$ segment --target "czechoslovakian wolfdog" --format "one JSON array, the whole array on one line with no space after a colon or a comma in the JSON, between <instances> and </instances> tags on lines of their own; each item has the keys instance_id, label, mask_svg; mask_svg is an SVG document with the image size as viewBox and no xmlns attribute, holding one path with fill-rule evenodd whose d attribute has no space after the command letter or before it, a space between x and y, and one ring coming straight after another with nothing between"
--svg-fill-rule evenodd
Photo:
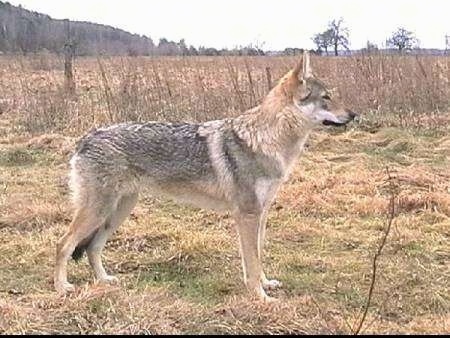
<instances>
[{"instance_id":1,"label":"czechoslovakian wolfdog","mask_svg":"<svg viewBox=\"0 0 450 338\"><path fill-rule=\"evenodd\" d=\"M68 230L57 244L54 284L57 291L63 293L74 290L74 286L67 281L67 263L71 255L77 260L85 252L98 280L108 282L117 282L116 277L107 274L102 264L101 254L106 241L126 218L136 204L141 187L146 186L152 194L162 195L203 208L232 212L239 237L244 277L244 282L250 291L264 301L271 301L265 290L282 286L279 281L266 279L261 263L268 210L281 184L286 181L311 131L318 125L345 125L355 117L354 113L335 104L326 86L312 75L309 56L306 51L296 66L284 76L259 105L236 117L196 124L151 122L145 123L124 123L92 131L81 139L71 160L70 182L75 208L74 218Z\"/></svg>"}]
</instances>

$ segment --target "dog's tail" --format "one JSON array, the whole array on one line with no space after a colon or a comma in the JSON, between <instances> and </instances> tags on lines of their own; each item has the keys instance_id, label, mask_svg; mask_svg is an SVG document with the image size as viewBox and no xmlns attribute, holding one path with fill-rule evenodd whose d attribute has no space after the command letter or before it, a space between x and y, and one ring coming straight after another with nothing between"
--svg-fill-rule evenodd
<instances>
[{"instance_id":1,"label":"dog's tail","mask_svg":"<svg viewBox=\"0 0 450 338\"><path fill-rule=\"evenodd\" d=\"M99 229L97 228L87 237L80 242L76 247L73 252L71 256L75 261L79 261L82 257L84 253L91 243L97 233Z\"/></svg>"}]
</instances>

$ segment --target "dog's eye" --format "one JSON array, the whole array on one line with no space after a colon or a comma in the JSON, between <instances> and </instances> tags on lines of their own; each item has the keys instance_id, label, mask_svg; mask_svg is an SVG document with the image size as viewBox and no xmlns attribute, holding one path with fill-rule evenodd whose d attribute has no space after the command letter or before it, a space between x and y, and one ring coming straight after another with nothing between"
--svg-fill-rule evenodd
<instances>
[{"instance_id":1,"label":"dog's eye","mask_svg":"<svg viewBox=\"0 0 450 338\"><path fill-rule=\"evenodd\" d=\"M311 95L311 91L307 90L309 91L304 95L302 96L300 100L303 101L307 100Z\"/></svg>"},{"instance_id":2,"label":"dog's eye","mask_svg":"<svg viewBox=\"0 0 450 338\"><path fill-rule=\"evenodd\" d=\"M324 94L326 95L322 96L323 99L327 100L331 100L331 98L328 94Z\"/></svg>"}]
</instances>

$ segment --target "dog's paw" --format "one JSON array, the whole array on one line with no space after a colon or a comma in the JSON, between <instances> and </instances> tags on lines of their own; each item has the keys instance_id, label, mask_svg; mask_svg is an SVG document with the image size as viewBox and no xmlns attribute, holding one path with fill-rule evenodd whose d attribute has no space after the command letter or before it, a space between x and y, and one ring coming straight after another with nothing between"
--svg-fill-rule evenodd
<instances>
[{"instance_id":1,"label":"dog's paw","mask_svg":"<svg viewBox=\"0 0 450 338\"><path fill-rule=\"evenodd\" d=\"M62 294L63 295L69 293L71 293L75 291L75 286L72 284L68 282L57 282L59 283L55 283L55 288L58 294Z\"/></svg>"},{"instance_id":2,"label":"dog's paw","mask_svg":"<svg viewBox=\"0 0 450 338\"><path fill-rule=\"evenodd\" d=\"M262 282L263 286L264 289L269 290L274 290L278 288L282 287L282 283L279 281L274 279L272 280L266 280Z\"/></svg>"},{"instance_id":3,"label":"dog's paw","mask_svg":"<svg viewBox=\"0 0 450 338\"><path fill-rule=\"evenodd\" d=\"M261 302L266 304L275 303L279 300L278 299L268 296L264 290L261 285L255 290L258 298Z\"/></svg>"},{"instance_id":4,"label":"dog's paw","mask_svg":"<svg viewBox=\"0 0 450 338\"><path fill-rule=\"evenodd\" d=\"M266 295L261 299L263 303L268 304L272 304L277 303L280 301L277 298L271 297L267 295Z\"/></svg>"},{"instance_id":5,"label":"dog's paw","mask_svg":"<svg viewBox=\"0 0 450 338\"><path fill-rule=\"evenodd\" d=\"M119 279L116 277L111 275L107 275L98 280L100 283L109 284L117 284L119 283Z\"/></svg>"}]
</instances>

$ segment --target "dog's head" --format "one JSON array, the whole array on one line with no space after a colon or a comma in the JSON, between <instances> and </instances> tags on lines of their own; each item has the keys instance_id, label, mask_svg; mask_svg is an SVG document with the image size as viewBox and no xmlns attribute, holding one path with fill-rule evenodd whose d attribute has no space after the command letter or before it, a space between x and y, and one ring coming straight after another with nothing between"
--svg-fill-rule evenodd
<instances>
[{"instance_id":1,"label":"dog's head","mask_svg":"<svg viewBox=\"0 0 450 338\"><path fill-rule=\"evenodd\" d=\"M313 125L325 125L338 126L345 125L354 119L358 115L346 108L334 98L331 91L319 80L313 74L310 63L310 57L308 52L305 51L299 63L283 77L277 87L275 87L272 93L272 97L277 97L284 96L285 100L284 104L293 107L301 117Z\"/></svg>"}]
</instances>

